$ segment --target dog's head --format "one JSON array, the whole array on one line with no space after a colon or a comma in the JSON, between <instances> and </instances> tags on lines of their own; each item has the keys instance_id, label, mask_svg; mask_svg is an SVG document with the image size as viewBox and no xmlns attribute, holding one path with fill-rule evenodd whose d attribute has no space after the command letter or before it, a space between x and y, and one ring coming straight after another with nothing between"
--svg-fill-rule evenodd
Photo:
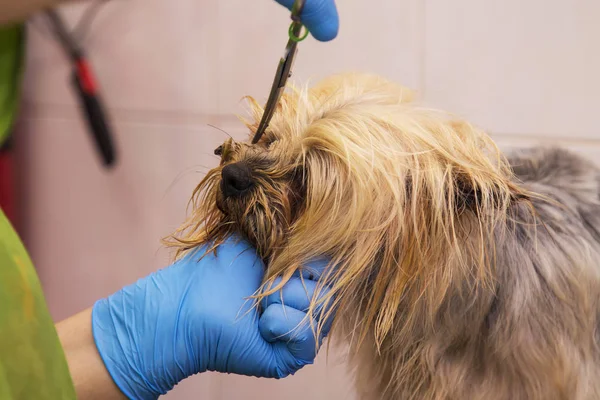
<instances>
[{"instance_id":1,"label":"dog's head","mask_svg":"<svg viewBox=\"0 0 600 400\"><path fill-rule=\"evenodd\" d=\"M174 244L185 251L210 241L217 244L232 233L241 234L256 247L268 266L266 283L283 274L285 280L312 258L328 255L336 267L330 276L336 301L354 308L358 300L364 308L368 319L360 323L372 328L380 341L390 328L405 288L411 285L416 296L429 296L433 305L453 281L489 266L485 247L479 241L494 229L519 191L511 182L511 171L491 140L473 126L455 117L416 105L411 91L376 76L347 73L326 79L310 89L290 91L284 94L267 131L258 143L227 141L214 152L221 157L220 165L209 172L196 190L194 214L175 236ZM261 106L251 99L252 120L246 122L252 138L263 112Z\"/></svg>"}]
</instances>

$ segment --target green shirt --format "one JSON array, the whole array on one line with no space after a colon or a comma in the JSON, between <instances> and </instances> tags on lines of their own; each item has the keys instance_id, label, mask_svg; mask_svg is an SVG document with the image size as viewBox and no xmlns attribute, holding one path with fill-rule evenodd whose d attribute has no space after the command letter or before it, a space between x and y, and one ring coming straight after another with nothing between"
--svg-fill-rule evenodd
<instances>
[{"instance_id":1,"label":"green shirt","mask_svg":"<svg viewBox=\"0 0 600 400\"><path fill-rule=\"evenodd\" d=\"M22 243L4 214L0 209L0 400L66 400L77 399L64 354L44 298L42 289L34 268ZM19 83L23 59L24 29L21 25L16 27L0 28L0 145L7 138L13 123L17 108Z\"/></svg>"},{"instance_id":2,"label":"green shirt","mask_svg":"<svg viewBox=\"0 0 600 400\"><path fill-rule=\"evenodd\" d=\"M23 61L23 57L25 28L21 25L5 27L0 26L0 148L8 136L16 115L18 105L20 82Z\"/></svg>"}]
</instances>

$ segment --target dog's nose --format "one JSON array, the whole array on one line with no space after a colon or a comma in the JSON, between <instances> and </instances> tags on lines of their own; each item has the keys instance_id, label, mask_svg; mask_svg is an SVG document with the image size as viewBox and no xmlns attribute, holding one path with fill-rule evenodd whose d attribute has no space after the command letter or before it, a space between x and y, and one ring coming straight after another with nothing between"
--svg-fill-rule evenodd
<instances>
[{"instance_id":1,"label":"dog's nose","mask_svg":"<svg viewBox=\"0 0 600 400\"><path fill-rule=\"evenodd\" d=\"M252 185L251 172L249 167L244 163L234 163L225 166L222 170L222 175L221 188L222 192L225 197L233 197L241 195L245 191Z\"/></svg>"}]
</instances>

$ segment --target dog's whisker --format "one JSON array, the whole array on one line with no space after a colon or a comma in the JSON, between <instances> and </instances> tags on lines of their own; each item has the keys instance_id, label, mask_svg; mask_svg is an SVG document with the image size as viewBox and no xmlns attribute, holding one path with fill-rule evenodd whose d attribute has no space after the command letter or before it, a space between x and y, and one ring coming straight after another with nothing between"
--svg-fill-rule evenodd
<instances>
[{"instance_id":1,"label":"dog's whisker","mask_svg":"<svg viewBox=\"0 0 600 400\"><path fill-rule=\"evenodd\" d=\"M186 169L179 173L173 180L165 190L165 191L162 198L164 200L166 196L178 182L186 176L194 172L198 172L205 173L211 168L205 167L206 171L198 171L196 170L197 166L193 166Z\"/></svg>"},{"instance_id":2,"label":"dog's whisker","mask_svg":"<svg viewBox=\"0 0 600 400\"><path fill-rule=\"evenodd\" d=\"M210 124L206 124L209 126L223 133L230 138L233 139L233 138L229 133L222 129L217 127L217 126Z\"/></svg>"}]
</instances>

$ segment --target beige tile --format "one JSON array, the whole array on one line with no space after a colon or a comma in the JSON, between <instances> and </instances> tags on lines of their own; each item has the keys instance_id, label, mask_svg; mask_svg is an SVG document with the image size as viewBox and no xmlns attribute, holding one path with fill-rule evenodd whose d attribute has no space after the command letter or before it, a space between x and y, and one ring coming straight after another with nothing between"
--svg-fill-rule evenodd
<instances>
[{"instance_id":1,"label":"beige tile","mask_svg":"<svg viewBox=\"0 0 600 400\"><path fill-rule=\"evenodd\" d=\"M81 122L63 119L31 119L20 123L19 152L23 167L20 181L24 186L22 210L25 214L25 238L45 289L51 311L56 318L62 318L92 304L95 300L168 263L168 253L162 249L160 240L184 220L187 202L193 189L209 167L217 165L218 159L207 150L215 148L223 139L223 134L215 129L116 123L121 164L110 172L101 168L89 137Z\"/></svg>"},{"instance_id":2,"label":"beige tile","mask_svg":"<svg viewBox=\"0 0 600 400\"><path fill-rule=\"evenodd\" d=\"M187 379L180 383L170 392L166 395L159 398L162 400L184 400L195 399L218 400L226 400L226 399L218 397L218 392L215 391L219 376L215 373L203 373Z\"/></svg>"},{"instance_id":3,"label":"beige tile","mask_svg":"<svg viewBox=\"0 0 600 400\"><path fill-rule=\"evenodd\" d=\"M593 0L554 1L533 0L529 1L511 0L500 1L462 0L453 1L428 0L426 11L426 47L425 68L426 96L434 104L465 115L494 132L516 133L524 132L545 136L573 136L589 138L600 138L597 115L600 104L600 54L596 40L600 35L600 2Z\"/></svg>"},{"instance_id":4,"label":"beige tile","mask_svg":"<svg viewBox=\"0 0 600 400\"><path fill-rule=\"evenodd\" d=\"M400 1L390 0L378 1L376 6L370 2L354 0L338 1L341 25L338 38L330 42L322 43L310 37L300 43L294 70L293 80L300 83L320 78L333 73L355 70L381 74L411 87L417 87L419 83L420 39L421 30L419 0ZM260 1L231 0L218 2L220 26L227 27L219 37L219 76L218 81L222 112L226 114L245 112L239 100L246 95L252 95L260 101L266 101L277 65L287 43L287 29L289 25L289 12L271 0Z\"/></svg>"},{"instance_id":5,"label":"beige tile","mask_svg":"<svg viewBox=\"0 0 600 400\"><path fill-rule=\"evenodd\" d=\"M215 28L216 2L201 2L194 0L178 0L176 7L172 2L161 0L128 0L108 2L97 16L84 43L90 59L97 73L103 96L108 106L119 109L154 110L208 114L216 111L216 70L215 55L216 37L220 32ZM39 16L34 19L39 29L31 29L29 42L25 94L26 101L45 104L74 104L73 95L67 83L70 71L62 51L48 35L40 31L40 24L44 21ZM79 19L84 6L70 5L63 8L68 24L73 27Z\"/></svg>"},{"instance_id":6,"label":"beige tile","mask_svg":"<svg viewBox=\"0 0 600 400\"><path fill-rule=\"evenodd\" d=\"M249 94L265 101L279 60L286 42L289 12L271 0L251 2L240 0L221 2L200 2L193 0L178 0L177 7L162 0L111 1L98 14L84 43L97 74L105 102L109 108L123 112L129 110L155 112L171 112L174 117L192 114L202 115L220 113L230 115L244 112L240 99ZM337 72L356 70L378 73L413 87L419 85L420 37L422 28L419 19L422 15L417 0L402 1L384 0L377 8L365 2L354 1L340 2L341 26L339 37L330 43L321 43L310 37L301 43L293 78L301 83L310 78L316 79ZM25 101L39 105L75 105L75 97L68 83L70 69L61 50L52 39L42 17L37 16L31 25L24 96ZM89 3L61 8L70 25L74 26Z\"/></svg>"},{"instance_id":7,"label":"beige tile","mask_svg":"<svg viewBox=\"0 0 600 400\"><path fill-rule=\"evenodd\" d=\"M255 400L274 399L299 400L307 399L316 400L330 400L334 399L357 400L356 394L353 388L353 383L344 363L345 358L347 353L332 346L329 355L325 344L313 365L306 366L294 375L281 380L268 380L237 376L224 376L219 379L219 398L224 400L233 399Z\"/></svg>"},{"instance_id":8,"label":"beige tile","mask_svg":"<svg viewBox=\"0 0 600 400\"><path fill-rule=\"evenodd\" d=\"M580 140L565 138L543 138L532 135L516 135L496 134L491 136L494 140L503 151L509 151L513 148L543 146L554 146L563 147L579 154L600 166L600 140L590 140L580 139Z\"/></svg>"}]
</instances>

